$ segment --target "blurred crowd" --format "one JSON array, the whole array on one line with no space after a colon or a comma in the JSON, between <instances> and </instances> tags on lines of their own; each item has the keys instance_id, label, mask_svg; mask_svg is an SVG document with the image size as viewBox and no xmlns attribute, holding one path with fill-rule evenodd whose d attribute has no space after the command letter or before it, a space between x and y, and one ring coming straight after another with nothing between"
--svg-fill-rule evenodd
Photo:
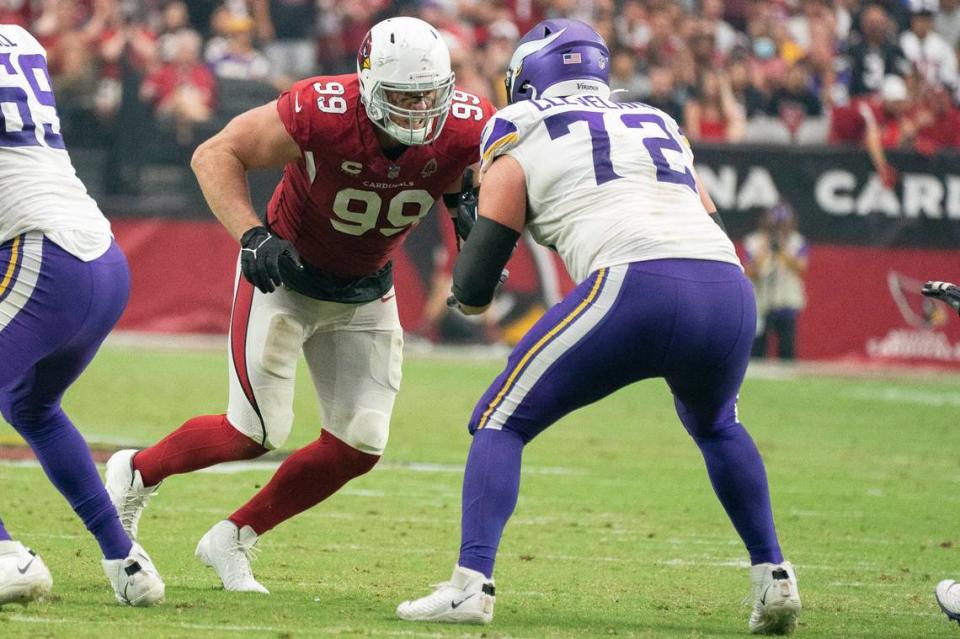
<instances>
[{"instance_id":1,"label":"blurred crowd","mask_svg":"<svg viewBox=\"0 0 960 639\"><path fill-rule=\"evenodd\" d=\"M396 0L0 0L0 19L26 26L48 49L50 66L68 136L72 131L109 132L125 100L139 100L159 122L167 122L181 145L194 143L203 124L222 125L222 119L263 100L302 77L355 71L355 51L365 32L376 21L395 14L416 15L440 29L448 41L459 86L504 105L503 73L518 38L540 19L559 16L579 18L592 24L610 43L612 84L618 100L648 102L674 116L692 142L849 143L866 145L875 164L889 182L897 178L883 155L889 149L912 149L927 154L960 146L960 80L957 61L960 42L960 0Z\"/></svg>"}]
</instances>

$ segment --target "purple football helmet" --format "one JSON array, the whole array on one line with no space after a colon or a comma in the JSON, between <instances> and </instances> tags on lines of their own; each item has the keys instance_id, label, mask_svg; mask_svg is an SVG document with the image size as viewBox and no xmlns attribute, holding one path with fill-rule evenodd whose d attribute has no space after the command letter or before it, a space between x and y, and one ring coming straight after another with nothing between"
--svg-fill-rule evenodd
<instances>
[{"instance_id":1,"label":"purple football helmet","mask_svg":"<svg viewBox=\"0 0 960 639\"><path fill-rule=\"evenodd\" d=\"M520 41L510 61L505 80L508 100L511 104L522 100L571 95L582 93L597 93L606 98L609 94L609 51L602 37L586 23L572 19L552 19L543 21L532 28Z\"/></svg>"}]
</instances>

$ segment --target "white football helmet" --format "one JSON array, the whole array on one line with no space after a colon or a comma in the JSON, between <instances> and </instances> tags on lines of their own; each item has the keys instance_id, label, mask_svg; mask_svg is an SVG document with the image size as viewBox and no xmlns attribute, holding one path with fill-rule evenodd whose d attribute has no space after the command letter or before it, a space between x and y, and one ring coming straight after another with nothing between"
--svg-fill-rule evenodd
<instances>
[{"instance_id":1,"label":"white football helmet","mask_svg":"<svg viewBox=\"0 0 960 639\"><path fill-rule=\"evenodd\" d=\"M361 98L369 118L380 128L401 143L407 145L422 145L431 143L440 135L449 111L454 89L454 74L451 70L449 49L438 31L424 21L410 17L398 17L385 20L375 25L367 34L359 51L357 61ZM407 94L427 96L427 109L411 109L388 100L387 91L393 96Z\"/></svg>"}]
</instances>

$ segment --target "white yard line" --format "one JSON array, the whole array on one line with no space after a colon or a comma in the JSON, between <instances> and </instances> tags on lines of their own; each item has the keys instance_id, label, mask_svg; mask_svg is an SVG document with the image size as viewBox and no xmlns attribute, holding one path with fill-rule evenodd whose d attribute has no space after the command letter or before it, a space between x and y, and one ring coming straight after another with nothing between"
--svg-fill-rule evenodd
<instances>
[{"instance_id":1,"label":"white yard line","mask_svg":"<svg viewBox=\"0 0 960 639\"><path fill-rule=\"evenodd\" d=\"M462 474L465 466L458 464L441 464L425 462L403 462L383 460L376 467L377 472L390 471L406 471L422 473L451 474ZM283 460L263 460L261 461L247 461L229 462L202 469L194 472L214 474L233 474L245 472L264 471L275 471ZM523 468L522 473L526 475L566 476L585 475L581 470L559 467L541 467L533 466ZM25 460L0 460L0 466L38 468L39 464L34 458Z\"/></svg>"},{"instance_id":2,"label":"white yard line","mask_svg":"<svg viewBox=\"0 0 960 639\"><path fill-rule=\"evenodd\" d=\"M960 392L955 393L930 391L903 388L891 386L883 387L866 387L849 389L842 392L841 397L871 401L881 401L889 403L918 405L938 407L960 407Z\"/></svg>"}]
</instances>

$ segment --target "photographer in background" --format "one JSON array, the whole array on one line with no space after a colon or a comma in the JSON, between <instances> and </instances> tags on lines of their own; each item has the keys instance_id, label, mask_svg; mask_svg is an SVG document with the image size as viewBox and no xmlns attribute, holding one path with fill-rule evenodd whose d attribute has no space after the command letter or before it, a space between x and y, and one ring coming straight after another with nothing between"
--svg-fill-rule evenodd
<instances>
[{"instance_id":1,"label":"photographer in background","mask_svg":"<svg viewBox=\"0 0 960 639\"><path fill-rule=\"evenodd\" d=\"M757 335L753 346L752 357L766 357L768 339L772 333L777 337L779 360L795 360L796 325L797 315L805 307L806 299L803 277L808 267L808 256L809 248L805 238L796 229L796 219L788 203L781 202L762 214L758 224L758 229L745 237L743 243L745 255L744 270L753 283L757 301L758 316Z\"/></svg>"}]
</instances>

